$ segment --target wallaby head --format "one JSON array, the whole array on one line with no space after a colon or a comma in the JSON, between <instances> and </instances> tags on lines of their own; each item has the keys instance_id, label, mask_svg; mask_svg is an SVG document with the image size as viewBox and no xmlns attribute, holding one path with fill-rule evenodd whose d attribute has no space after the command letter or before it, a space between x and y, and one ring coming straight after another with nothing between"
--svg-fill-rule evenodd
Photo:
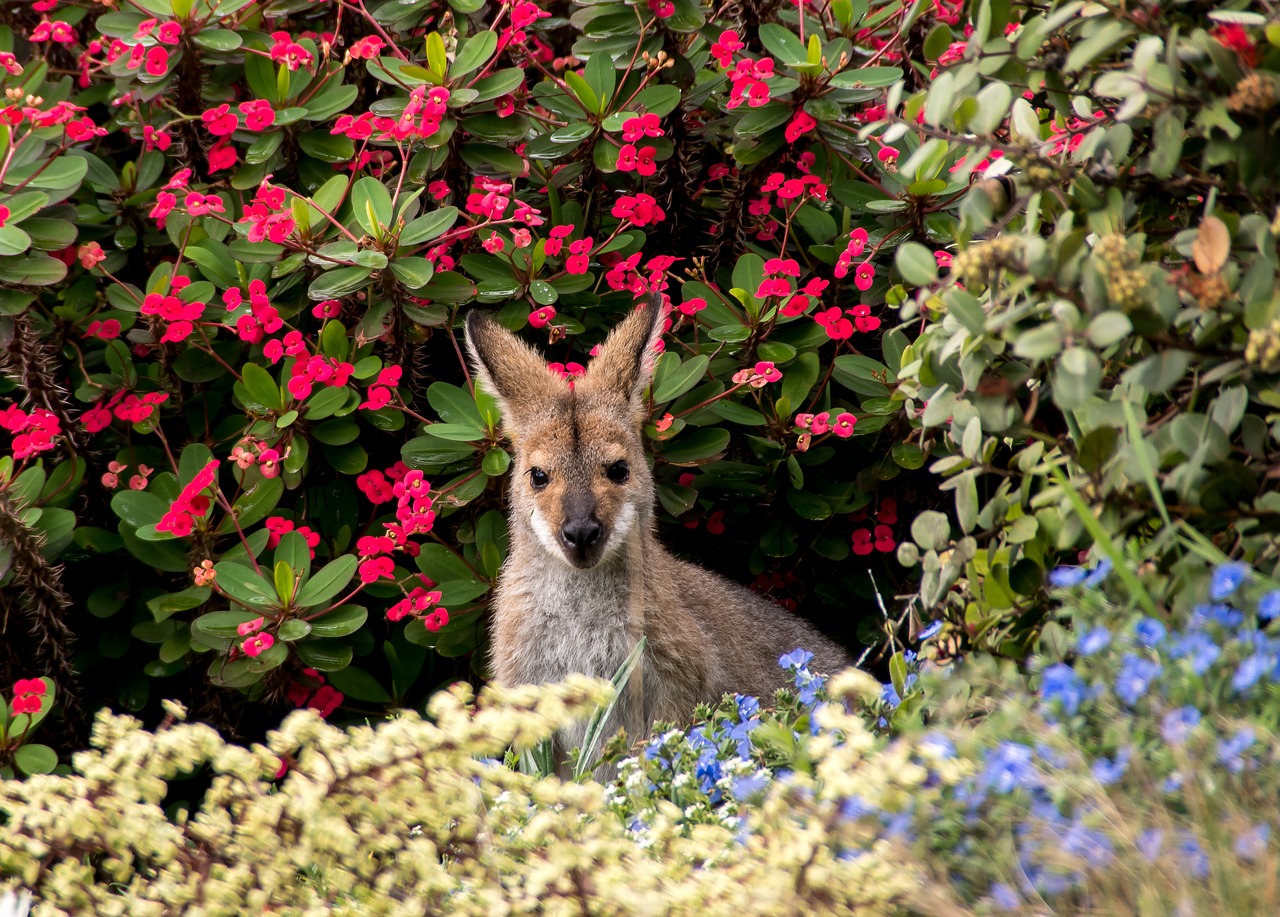
<instances>
[{"instance_id":1,"label":"wallaby head","mask_svg":"<svg viewBox=\"0 0 1280 917\"><path fill-rule=\"evenodd\" d=\"M654 347L662 328L662 302L656 297L642 303L612 330L582 377L568 381L549 369L543 355L492 320L473 310L466 324L467 346L482 384L498 399L505 429L515 447L511 498L514 522L528 525L538 544L556 559L582 571L592 568L613 555L639 527L650 525L654 489L639 430L645 417L644 390L653 371Z\"/></svg>"}]
</instances>

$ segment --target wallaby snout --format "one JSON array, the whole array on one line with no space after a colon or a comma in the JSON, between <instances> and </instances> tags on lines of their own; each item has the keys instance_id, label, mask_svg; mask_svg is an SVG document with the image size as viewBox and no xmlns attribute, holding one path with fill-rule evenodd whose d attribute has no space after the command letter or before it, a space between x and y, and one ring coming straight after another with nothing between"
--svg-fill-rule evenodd
<instances>
[{"instance_id":1,"label":"wallaby snout","mask_svg":"<svg viewBox=\"0 0 1280 917\"><path fill-rule=\"evenodd\" d=\"M604 530L598 517L596 499L589 493L573 493L565 497L562 504L564 519L560 529L560 536L566 548L566 553L575 566L583 568L592 566L599 560L603 546L602 537Z\"/></svg>"}]
</instances>

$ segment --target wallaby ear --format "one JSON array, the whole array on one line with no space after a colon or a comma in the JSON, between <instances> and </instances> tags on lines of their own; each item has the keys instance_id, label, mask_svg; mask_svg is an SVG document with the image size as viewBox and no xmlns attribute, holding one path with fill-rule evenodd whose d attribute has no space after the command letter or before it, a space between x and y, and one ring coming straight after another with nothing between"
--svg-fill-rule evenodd
<instances>
[{"instance_id":1,"label":"wallaby ear","mask_svg":"<svg viewBox=\"0 0 1280 917\"><path fill-rule=\"evenodd\" d=\"M657 356L654 347L662 332L664 313L662 295L654 292L611 331L601 346L598 354L589 364L584 384L597 391L613 391L628 400L639 420L643 420L643 393L652 376Z\"/></svg>"},{"instance_id":2,"label":"wallaby ear","mask_svg":"<svg viewBox=\"0 0 1280 917\"><path fill-rule=\"evenodd\" d=\"M567 392L567 386L548 369L546 362L538 351L492 319L473 309L466 318L466 345L479 381L498 401L506 431L515 438L537 417L546 415L550 409L548 402Z\"/></svg>"}]
</instances>

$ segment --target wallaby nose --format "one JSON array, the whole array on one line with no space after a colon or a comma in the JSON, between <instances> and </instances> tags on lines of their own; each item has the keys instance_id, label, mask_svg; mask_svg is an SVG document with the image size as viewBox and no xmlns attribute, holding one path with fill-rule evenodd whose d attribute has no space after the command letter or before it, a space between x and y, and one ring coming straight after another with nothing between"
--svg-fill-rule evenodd
<instances>
[{"instance_id":1,"label":"wallaby nose","mask_svg":"<svg viewBox=\"0 0 1280 917\"><path fill-rule=\"evenodd\" d=\"M568 521L562 526L561 534L566 543L579 551L583 551L598 542L602 533L602 526L592 516L588 518Z\"/></svg>"}]
</instances>

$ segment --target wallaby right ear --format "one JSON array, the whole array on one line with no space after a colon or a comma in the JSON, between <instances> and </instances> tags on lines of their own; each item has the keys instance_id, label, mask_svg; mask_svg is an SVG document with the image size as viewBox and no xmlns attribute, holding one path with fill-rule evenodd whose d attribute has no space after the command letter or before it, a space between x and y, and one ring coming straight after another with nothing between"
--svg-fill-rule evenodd
<instances>
[{"instance_id":1,"label":"wallaby right ear","mask_svg":"<svg viewBox=\"0 0 1280 917\"><path fill-rule=\"evenodd\" d=\"M531 346L481 312L474 310L468 313L466 321L466 344L479 381L498 401L507 433L516 439L538 417L546 416L552 408L549 402L568 392L568 385L548 369L545 359Z\"/></svg>"}]
</instances>

